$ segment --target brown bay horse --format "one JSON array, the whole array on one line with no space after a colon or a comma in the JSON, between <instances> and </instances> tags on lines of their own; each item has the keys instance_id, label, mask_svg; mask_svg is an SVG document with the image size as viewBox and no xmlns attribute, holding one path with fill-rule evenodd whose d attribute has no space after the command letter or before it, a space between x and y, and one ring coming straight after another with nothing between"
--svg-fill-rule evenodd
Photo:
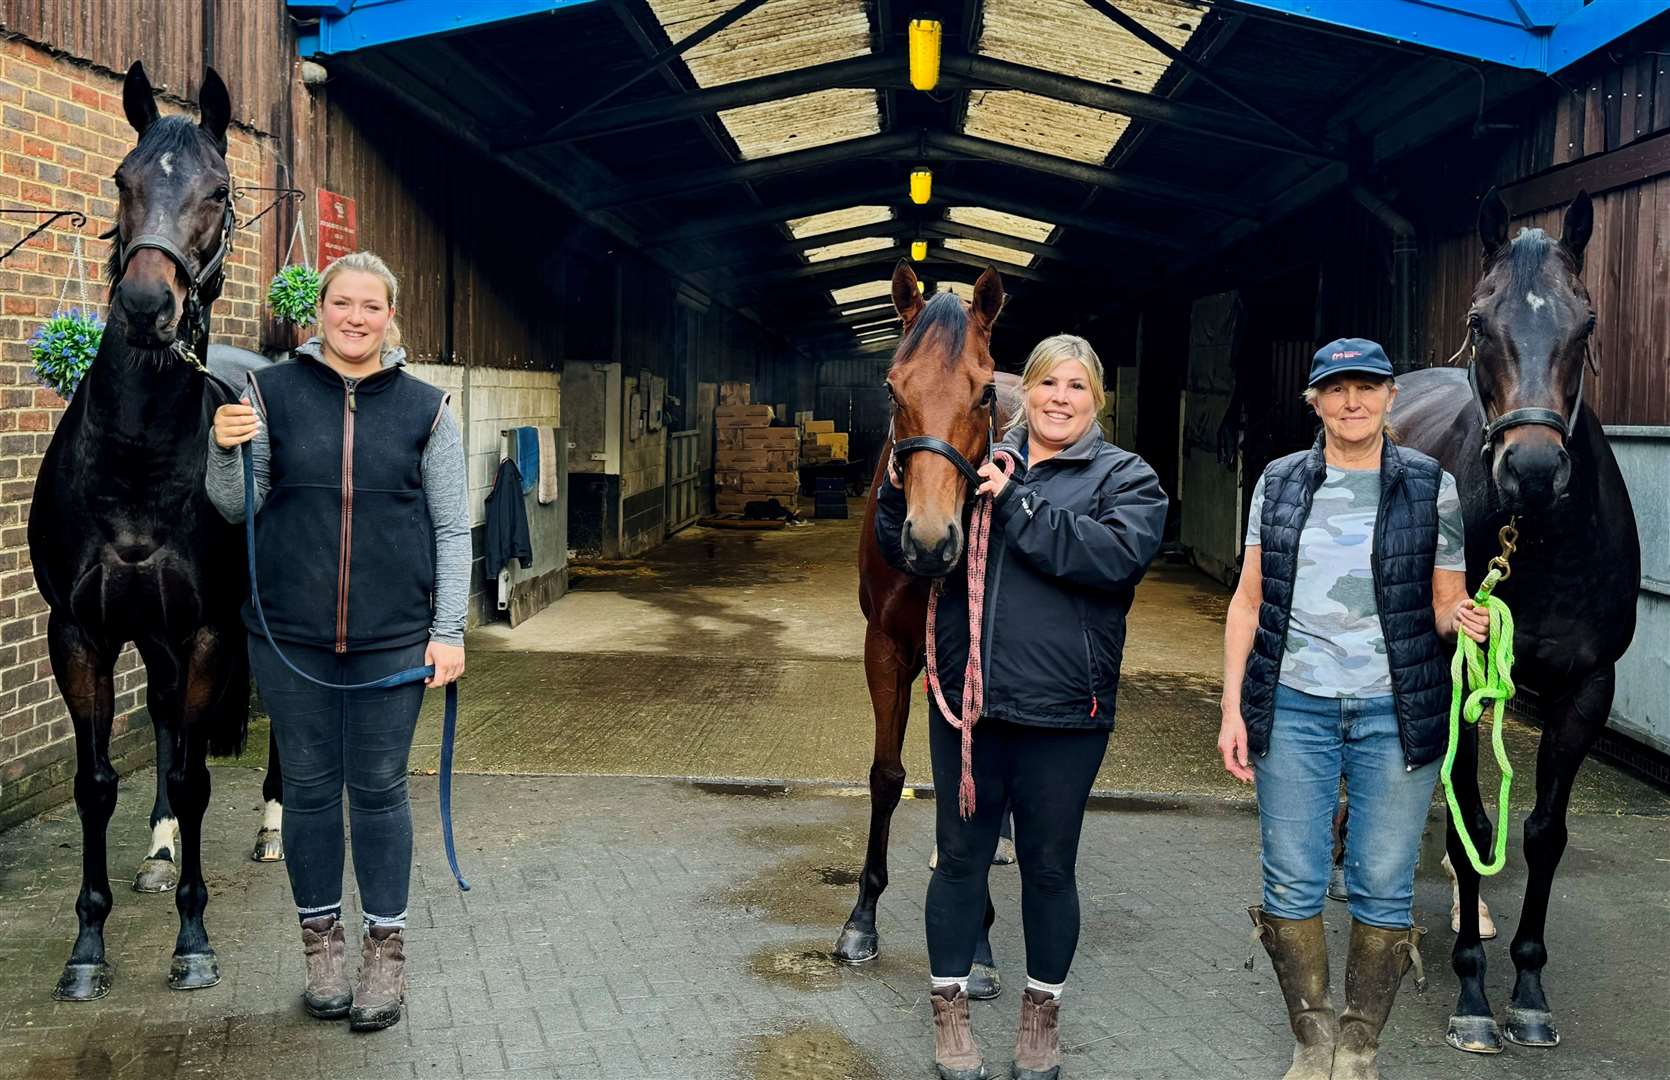
<instances>
[{"instance_id":1,"label":"brown bay horse","mask_svg":"<svg viewBox=\"0 0 1670 1080\"><path fill-rule=\"evenodd\" d=\"M887 858L891 820L906 781L902 755L914 680L924 671L926 618L930 581L961 566L972 491L963 473L942 452L902 454L898 465L909 509L902 544L916 574L902 574L886 562L875 539L876 491L900 441L927 436L944 442L967 462L979 463L987 456L993 401L1003 421L1018 409L1017 379L996 371L990 352L991 330L1005 299L1000 279L991 268L979 275L970 304L946 292L924 300L910 265L901 261L892 278L892 298L904 330L886 379L893 406L893 423L872 481L859 545L859 602L866 619L865 672L875 720L875 746L869 779L872 807L866 855L857 902L833 950L837 960L861 964L879 955L876 907L888 883ZM979 944L971 996L994 996L998 987L988 939ZM987 930L993 918L988 898Z\"/></svg>"},{"instance_id":2,"label":"brown bay horse","mask_svg":"<svg viewBox=\"0 0 1670 1080\"><path fill-rule=\"evenodd\" d=\"M1631 502L1599 419L1583 402L1584 372L1596 316L1580 273L1593 222L1590 198L1582 192L1568 208L1559 240L1533 228L1508 239L1508 211L1493 191L1481 205L1479 224L1485 262L1467 315L1471 370L1426 369L1403 376L1391 419L1406 444L1432 455L1456 478L1463 509L1468 587L1476 590L1498 548L1498 530L1516 518L1519 537L1509 576L1495 591L1516 617L1514 682L1535 694L1543 721L1536 766L1536 803L1523 828L1528 877L1522 913L1510 948L1517 978L1505 1016L1507 1038L1523 1046L1554 1046L1560 1039L1542 982L1552 881L1567 842L1567 809L1576 773L1609 719L1615 684L1614 665L1632 642L1640 574L1639 542ZM1503 1036L1485 994L1485 952L1478 933L1477 900L1480 877L1463 850L1457 830L1465 827L1483 857L1489 852L1493 833L1477 784L1478 731L1464 726L1452 774L1464 821L1449 820L1446 845L1457 876L1461 925L1451 959L1461 986L1447 1041L1474 1054L1500 1052Z\"/></svg>"}]
</instances>

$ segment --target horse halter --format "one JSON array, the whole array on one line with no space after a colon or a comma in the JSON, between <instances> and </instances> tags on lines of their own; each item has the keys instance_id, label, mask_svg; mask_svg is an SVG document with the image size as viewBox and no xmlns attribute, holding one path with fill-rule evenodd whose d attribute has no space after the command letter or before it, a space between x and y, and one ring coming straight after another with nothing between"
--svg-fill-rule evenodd
<instances>
[{"instance_id":1,"label":"horse halter","mask_svg":"<svg viewBox=\"0 0 1670 1080\"><path fill-rule=\"evenodd\" d=\"M1519 408L1504 413L1491 420L1478 383L1476 353L1468 359L1467 374L1471 395L1487 418L1482 428L1483 442L1481 454L1487 457L1491 454L1495 438L1504 431L1514 427L1530 425L1548 426L1560 432L1563 440L1569 440L1576 426L1583 402L1584 370L1580 364L1578 389L1568 417L1556 410L1540 407Z\"/></svg>"},{"instance_id":2,"label":"horse halter","mask_svg":"<svg viewBox=\"0 0 1670 1080\"><path fill-rule=\"evenodd\" d=\"M895 463L912 453L923 451L934 453L948 460L976 490L984 481L976 466L970 462L950 443L937 437L924 435L906 438L893 443L892 454ZM997 445L996 431L998 410L996 389L995 385L988 385L981 400L981 404L988 412L988 438L987 457L991 456ZM890 418L890 440L892 436L892 422Z\"/></svg>"},{"instance_id":3,"label":"horse halter","mask_svg":"<svg viewBox=\"0 0 1670 1080\"><path fill-rule=\"evenodd\" d=\"M202 365L192 350L191 344L200 334L207 334L207 309L200 298L205 287L223 276L225 262L232 252L236 221L229 196L223 212L221 233L215 252L195 272L192 267L193 260L168 237L158 233L143 233L129 241L123 241L118 230L113 230L117 248L118 276L124 275L133 256L141 250L150 249L160 251L175 264L187 282L185 297L174 349L193 366L202 369Z\"/></svg>"}]
</instances>

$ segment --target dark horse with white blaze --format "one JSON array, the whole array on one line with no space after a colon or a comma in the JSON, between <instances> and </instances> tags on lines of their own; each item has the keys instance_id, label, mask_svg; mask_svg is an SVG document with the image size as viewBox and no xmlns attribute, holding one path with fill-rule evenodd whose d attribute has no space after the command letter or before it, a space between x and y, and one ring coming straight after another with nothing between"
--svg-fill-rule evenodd
<instances>
[{"instance_id":1,"label":"dark horse with white blaze","mask_svg":"<svg viewBox=\"0 0 1670 1080\"><path fill-rule=\"evenodd\" d=\"M225 135L232 111L226 87L211 68L200 93L201 122L161 117L140 63L127 73L123 107L140 140L115 172L119 201L110 266L109 318L99 351L56 429L37 478L28 531L36 583L49 608L48 644L53 673L72 718L77 757L74 796L83 831L82 883L76 907L80 931L55 993L62 1000L92 1000L108 992L111 978L102 931L113 902L107 868L106 830L115 806L118 778L108 754L114 716L113 668L125 643L133 642L146 666L148 710L156 731L158 784L153 846L134 886L153 892L175 885L180 928L167 982L177 990L212 986L220 977L202 917L208 898L201 865L201 824L211 791L206 755L238 752L248 727L249 682L246 640L239 613L247 588L240 530L219 517L204 493L205 455L213 411L235 393L196 361L208 352L209 307L220 294L234 229Z\"/></svg>"},{"instance_id":2,"label":"dark horse with white blaze","mask_svg":"<svg viewBox=\"0 0 1670 1080\"><path fill-rule=\"evenodd\" d=\"M883 482L897 442L927 436L975 464L987 455L994 401L1005 419L1019 407L1014 376L996 372L989 348L992 329L1005 295L997 273L989 268L978 277L970 305L950 294L937 294L925 304L914 272L901 261L892 279L892 299L903 324L903 334L886 381L893 404L893 422L872 482L859 544L860 607L866 618L865 672L875 719L875 747L869 781L872 804L869 837L857 902L834 948L837 960L859 964L879 955L876 906L888 883L887 858L891 819L901 798L905 777L901 753L909 715L912 683L926 665L926 618L930 579L948 574L961 563L973 493L964 474L940 451L900 455L899 462L908 509L901 542L916 575L902 574L887 564L875 539L876 486ZM997 991L988 935L978 946L972 997L990 996ZM985 925L989 931L993 914L989 898Z\"/></svg>"},{"instance_id":3,"label":"dark horse with white blaze","mask_svg":"<svg viewBox=\"0 0 1670 1080\"><path fill-rule=\"evenodd\" d=\"M1510 950L1518 974L1505 1017L1507 1038L1525 1046L1554 1046L1560 1039L1541 980L1547 957L1545 932L1552 881L1567 840L1566 814L1576 772L1608 721L1614 693L1614 666L1632 641L1640 568L1638 536L1630 500L1599 420L1583 403L1584 372L1595 315L1580 272L1593 221L1590 198L1582 192L1566 211L1560 239L1526 228L1509 242L1507 208L1493 190L1482 203L1479 222L1485 264L1467 318L1472 370L1428 369L1403 376L1391 419L1405 444L1434 455L1456 478L1465 517L1468 587L1476 590L1498 548L1498 530L1516 518L1519 537L1509 576L1494 592L1512 608L1516 623L1514 680L1538 698L1543 726L1537 757L1535 807L1523 827L1528 876L1523 910ZM1477 787L1478 734L1469 727L1461 736L1453 771L1464 821L1449 821L1447 847L1458 878L1461 927L1451 960L1462 987L1447 1039L1460 1050L1497 1053L1504 1043L1484 990L1485 953L1477 932L1478 875L1465 854L1456 829L1465 826L1481 854L1490 851L1491 825Z\"/></svg>"}]
</instances>

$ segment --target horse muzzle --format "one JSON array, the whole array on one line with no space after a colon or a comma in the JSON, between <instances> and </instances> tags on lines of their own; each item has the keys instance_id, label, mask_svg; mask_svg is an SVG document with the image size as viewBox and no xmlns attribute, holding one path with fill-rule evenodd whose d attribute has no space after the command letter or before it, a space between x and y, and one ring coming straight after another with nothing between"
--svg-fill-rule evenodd
<instances>
[{"instance_id":1,"label":"horse muzzle","mask_svg":"<svg viewBox=\"0 0 1670 1080\"><path fill-rule=\"evenodd\" d=\"M127 343L131 346L144 349L164 348L172 345L177 335L179 307L173 292L166 283L154 280L123 281L116 290L113 303L122 311Z\"/></svg>"},{"instance_id":2,"label":"horse muzzle","mask_svg":"<svg viewBox=\"0 0 1670 1080\"><path fill-rule=\"evenodd\" d=\"M955 521L948 522L941 530L918 529L912 519L907 518L901 529L901 546L907 568L917 576L936 578L945 577L955 568L962 556L964 538L962 526Z\"/></svg>"},{"instance_id":3,"label":"horse muzzle","mask_svg":"<svg viewBox=\"0 0 1670 1080\"><path fill-rule=\"evenodd\" d=\"M1493 463L1494 478L1505 510L1517 514L1528 514L1549 510L1565 493L1570 479L1571 465L1570 455L1562 445L1552 440L1516 440L1506 444Z\"/></svg>"}]
</instances>

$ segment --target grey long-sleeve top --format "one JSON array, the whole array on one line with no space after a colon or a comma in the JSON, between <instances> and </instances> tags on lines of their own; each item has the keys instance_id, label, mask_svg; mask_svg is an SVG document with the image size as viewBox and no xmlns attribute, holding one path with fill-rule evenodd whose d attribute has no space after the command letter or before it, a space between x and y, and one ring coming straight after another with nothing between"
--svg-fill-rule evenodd
<instances>
[{"instance_id":1,"label":"grey long-sleeve top","mask_svg":"<svg viewBox=\"0 0 1670 1080\"><path fill-rule=\"evenodd\" d=\"M421 459L421 477L435 536L436 556L435 607L430 640L456 646L463 645L469 590L471 555L466 465L460 429L450 409L443 409ZM229 522L243 522L245 514L241 448L223 449L216 442L210 429L205 488L212 503ZM269 491L271 449L265 415L257 401L258 429L252 443L256 488L256 511L258 515ZM405 365L404 350L394 348L383 356L383 367ZM322 360L316 337L295 351ZM242 402L251 403L247 390Z\"/></svg>"}]
</instances>

